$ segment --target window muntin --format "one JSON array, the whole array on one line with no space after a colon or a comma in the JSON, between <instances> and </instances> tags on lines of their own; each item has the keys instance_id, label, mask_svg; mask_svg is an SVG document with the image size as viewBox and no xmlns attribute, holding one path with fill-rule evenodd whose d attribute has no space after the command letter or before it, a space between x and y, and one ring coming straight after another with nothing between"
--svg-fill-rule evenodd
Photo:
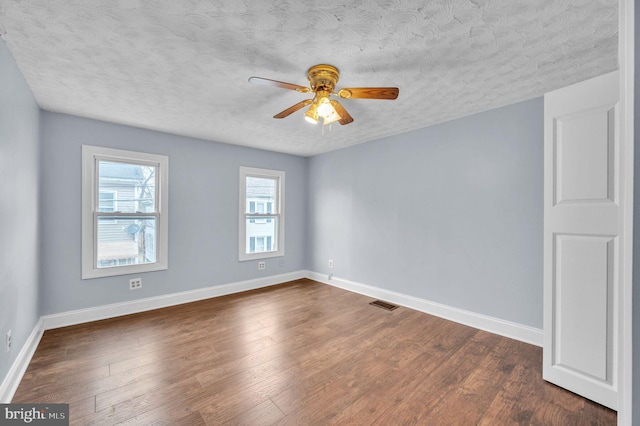
<instances>
[{"instance_id":1,"label":"window muntin","mask_svg":"<svg viewBox=\"0 0 640 426\"><path fill-rule=\"evenodd\" d=\"M83 279L167 269L167 227L168 158L163 156L88 146L83 146L83 222L82 273Z\"/></svg>"},{"instance_id":2,"label":"window muntin","mask_svg":"<svg viewBox=\"0 0 640 426\"><path fill-rule=\"evenodd\" d=\"M284 255L283 226L283 200L284 172L280 171L240 167L240 196L241 204L240 209L241 213L240 222L240 241L239 260L244 260L280 256Z\"/></svg>"}]
</instances>

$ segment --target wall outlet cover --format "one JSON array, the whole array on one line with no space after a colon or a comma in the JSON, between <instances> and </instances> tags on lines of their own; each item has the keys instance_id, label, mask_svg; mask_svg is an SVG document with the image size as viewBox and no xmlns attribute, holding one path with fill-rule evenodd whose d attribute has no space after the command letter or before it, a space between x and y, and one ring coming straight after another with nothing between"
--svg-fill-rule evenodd
<instances>
[{"instance_id":1,"label":"wall outlet cover","mask_svg":"<svg viewBox=\"0 0 640 426\"><path fill-rule=\"evenodd\" d=\"M129 279L130 286L130 290L140 289L142 286L142 279L140 278Z\"/></svg>"}]
</instances>

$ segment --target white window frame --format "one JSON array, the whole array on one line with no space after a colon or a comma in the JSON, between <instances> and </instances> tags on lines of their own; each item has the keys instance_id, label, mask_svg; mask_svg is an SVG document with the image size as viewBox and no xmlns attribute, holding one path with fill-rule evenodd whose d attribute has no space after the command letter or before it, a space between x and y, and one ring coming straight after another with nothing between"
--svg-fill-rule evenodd
<instances>
[{"instance_id":1,"label":"white window frame","mask_svg":"<svg viewBox=\"0 0 640 426\"><path fill-rule=\"evenodd\" d=\"M163 270L168 269L168 156L84 145L82 145L82 279L88 279ZM156 220L156 262L152 263L123 265L105 268L97 268L97 227L99 198L97 161L109 161L147 165L156 167L156 199L158 211L154 213L138 213L142 216L154 216Z\"/></svg>"},{"instance_id":2,"label":"white window frame","mask_svg":"<svg viewBox=\"0 0 640 426\"><path fill-rule=\"evenodd\" d=\"M285 217L284 213L285 207L285 172L283 171L240 166L239 176L239 261L244 261L284 256L284 252L285 248L284 239ZM276 193L272 209L272 213L266 214L252 214L246 212L246 177L268 178L276 180ZM247 253L247 237L246 233L247 219L253 218L257 220L269 219L267 217L275 216L275 220L276 234L271 244L275 246L276 250L268 252L252 253Z\"/></svg>"}]
</instances>

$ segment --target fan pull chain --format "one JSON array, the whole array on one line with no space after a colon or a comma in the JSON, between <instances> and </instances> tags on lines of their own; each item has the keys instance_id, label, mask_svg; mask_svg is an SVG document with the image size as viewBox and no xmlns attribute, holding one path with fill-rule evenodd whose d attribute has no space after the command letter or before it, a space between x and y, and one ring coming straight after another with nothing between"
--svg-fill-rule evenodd
<instances>
[{"instance_id":1,"label":"fan pull chain","mask_svg":"<svg viewBox=\"0 0 640 426\"><path fill-rule=\"evenodd\" d=\"M325 134L325 130L324 130L326 125L323 122L322 127L322 136L326 135ZM332 124L331 122L328 126L329 128L329 132L333 131L332 130Z\"/></svg>"}]
</instances>

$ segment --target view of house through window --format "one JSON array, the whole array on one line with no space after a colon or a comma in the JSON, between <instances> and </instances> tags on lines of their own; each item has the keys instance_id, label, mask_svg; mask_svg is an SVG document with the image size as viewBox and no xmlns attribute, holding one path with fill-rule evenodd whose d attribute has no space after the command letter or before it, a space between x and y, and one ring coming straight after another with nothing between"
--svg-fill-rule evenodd
<instances>
[{"instance_id":1,"label":"view of house through window","mask_svg":"<svg viewBox=\"0 0 640 426\"><path fill-rule=\"evenodd\" d=\"M275 200L276 194L277 179L246 176L246 200L248 217L247 230L247 253L268 252L275 250L274 243L276 234L276 226L275 216L270 216L273 212L273 205Z\"/></svg>"},{"instance_id":2,"label":"view of house through window","mask_svg":"<svg viewBox=\"0 0 640 426\"><path fill-rule=\"evenodd\" d=\"M122 265L152 263L156 262L155 244L156 236L156 218L152 216L145 216L144 213L156 213L156 167L153 166L105 161L98 161L98 182L99 200L97 216L97 267L102 268Z\"/></svg>"},{"instance_id":3,"label":"view of house through window","mask_svg":"<svg viewBox=\"0 0 640 426\"><path fill-rule=\"evenodd\" d=\"M160 155L83 145L82 204L82 275L84 279L168 269L167 247L168 243L168 157Z\"/></svg>"},{"instance_id":4,"label":"view of house through window","mask_svg":"<svg viewBox=\"0 0 640 426\"><path fill-rule=\"evenodd\" d=\"M240 260L263 257L278 256L283 254L282 239L281 235L283 198L282 193L284 181L284 172L260 169L241 168L241 196L243 201L241 223L241 245Z\"/></svg>"}]
</instances>

